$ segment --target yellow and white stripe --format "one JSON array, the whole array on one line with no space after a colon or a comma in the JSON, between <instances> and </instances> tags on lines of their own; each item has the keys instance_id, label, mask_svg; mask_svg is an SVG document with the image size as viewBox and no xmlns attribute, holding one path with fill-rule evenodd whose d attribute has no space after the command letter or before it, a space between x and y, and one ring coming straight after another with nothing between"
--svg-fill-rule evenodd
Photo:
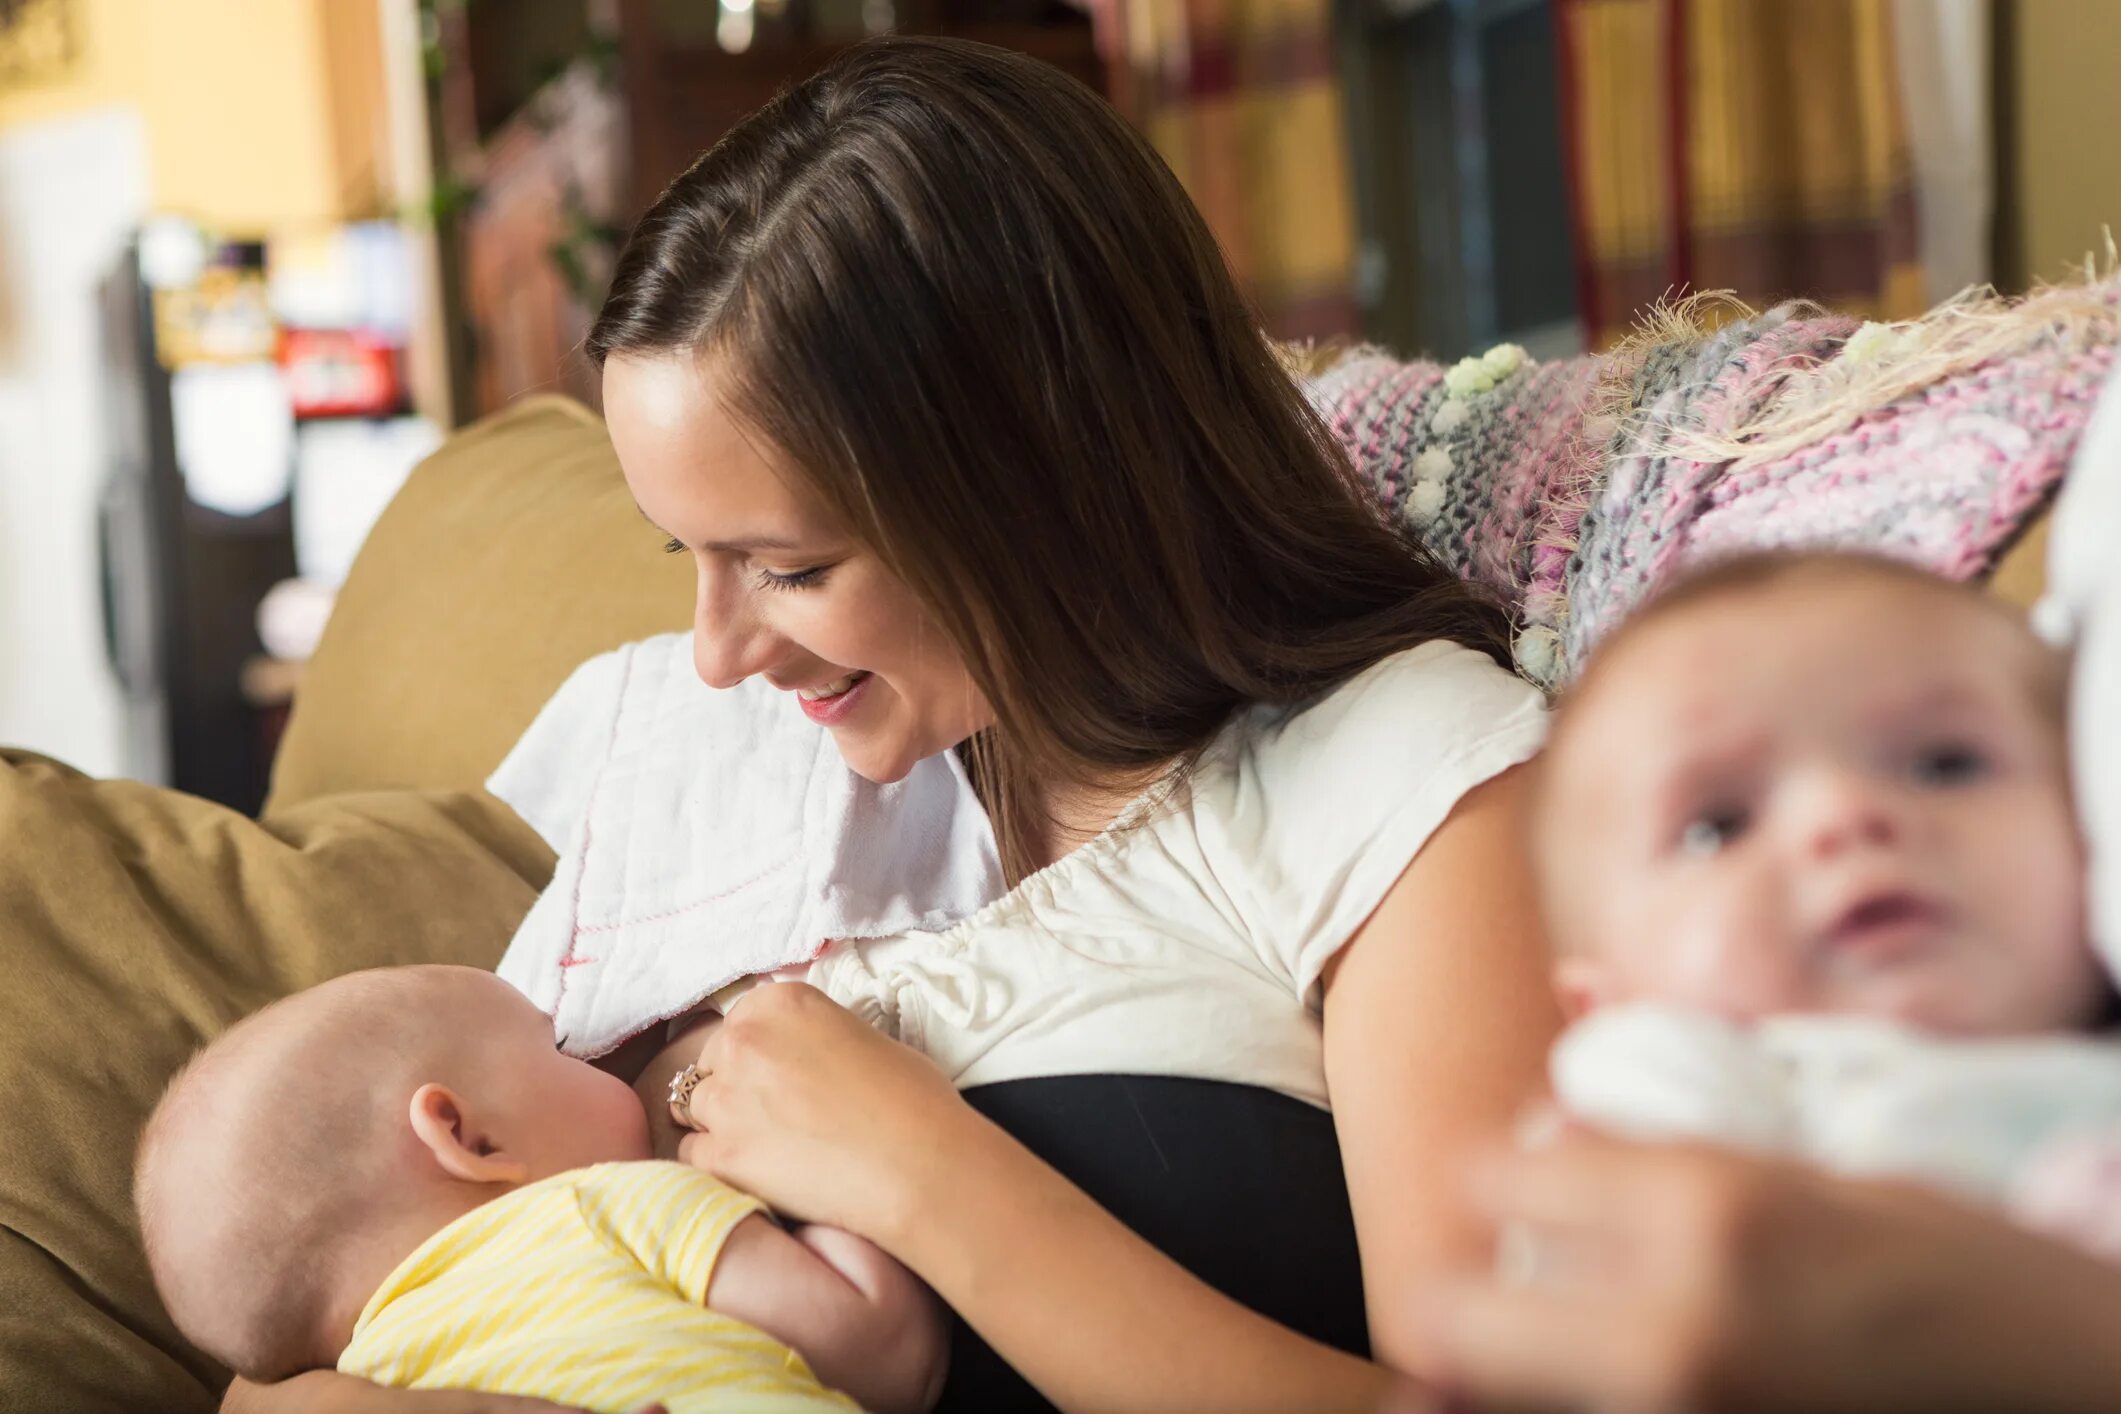
<instances>
[{"instance_id":1,"label":"yellow and white stripe","mask_svg":"<svg viewBox=\"0 0 2121 1414\"><path fill-rule=\"evenodd\" d=\"M732 1409L770 1414L852 1410L852 1402L823 1388L796 1352L749 1325L709 1310L704 1303L716 1261L731 1231L762 1204L687 1166L662 1161L598 1165L527 1186L470 1212L427 1241L393 1272L364 1309L338 1370L401 1389L463 1389L533 1397L618 1414L660 1401L673 1414Z\"/></svg>"}]
</instances>

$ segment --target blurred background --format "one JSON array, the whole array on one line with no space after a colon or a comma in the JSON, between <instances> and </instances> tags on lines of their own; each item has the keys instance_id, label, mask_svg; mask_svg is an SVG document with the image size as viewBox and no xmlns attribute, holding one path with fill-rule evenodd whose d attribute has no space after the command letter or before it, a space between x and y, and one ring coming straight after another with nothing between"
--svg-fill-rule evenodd
<instances>
[{"instance_id":1,"label":"blurred background","mask_svg":"<svg viewBox=\"0 0 2121 1414\"><path fill-rule=\"evenodd\" d=\"M1605 346L1667 291L1728 288L1757 303L1796 294L1876 317L1903 317L1972 283L2015 289L2083 263L2121 207L2121 0L0 0L0 741L255 809L292 693L362 536L414 463L454 428L529 392L596 393L576 354L622 233L664 182L738 117L862 36L891 30L966 35L1035 54L1104 93L1153 141L1200 203L1271 330L1287 337L1356 336L1447 359L1508 338L1551 357Z\"/></svg>"}]
</instances>

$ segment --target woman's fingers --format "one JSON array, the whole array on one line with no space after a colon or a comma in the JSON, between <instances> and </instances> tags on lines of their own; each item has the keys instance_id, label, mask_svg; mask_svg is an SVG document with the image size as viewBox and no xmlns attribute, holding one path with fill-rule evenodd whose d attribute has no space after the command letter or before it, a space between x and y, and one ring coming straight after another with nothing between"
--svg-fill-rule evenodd
<instances>
[{"instance_id":1,"label":"woman's fingers","mask_svg":"<svg viewBox=\"0 0 2121 1414\"><path fill-rule=\"evenodd\" d=\"M1641 1164L1639 1154L1598 1136L1578 1133L1549 1148L1533 1151L1499 1150L1484 1156L1472 1166L1468 1179L1469 1196L1477 1209L1497 1223L1525 1223L1555 1234L1590 1231L1608 1234L1628 1225L1658 1178Z\"/></svg>"},{"instance_id":2,"label":"woman's fingers","mask_svg":"<svg viewBox=\"0 0 2121 1414\"><path fill-rule=\"evenodd\" d=\"M1531 1228L1547 1241L1690 1269L1703 1248L1719 1250L1747 1238L1763 1219L1766 1203L1787 1176L1782 1168L1725 1152L1680 1146L1649 1148L1585 1133L1538 1152L1497 1152L1476 1165L1470 1180L1471 1202L1496 1223Z\"/></svg>"},{"instance_id":3,"label":"woman's fingers","mask_svg":"<svg viewBox=\"0 0 2121 1414\"><path fill-rule=\"evenodd\" d=\"M904 1189L931 1176L937 1133L964 1108L949 1080L926 1058L879 1033L821 992L800 982L781 982L748 991L700 1045L692 1061L700 1075L683 1104L696 1133L681 1137L679 1153L685 1161L771 1203L781 1213L870 1233L909 1208Z\"/></svg>"},{"instance_id":4,"label":"woman's fingers","mask_svg":"<svg viewBox=\"0 0 2121 1414\"><path fill-rule=\"evenodd\" d=\"M1686 1380L1677 1358L1654 1347L1670 1327L1644 1310L1618 1303L1613 1294L1557 1293L1534 1287L1509 1287L1479 1281L1441 1285L1427 1303L1424 1325L1442 1383L1449 1389L1478 1391L1484 1400L1514 1405L1578 1407L1587 1390L1599 1393L1592 1407L1625 1408L1645 1414L1667 1407L1665 1396Z\"/></svg>"}]
</instances>

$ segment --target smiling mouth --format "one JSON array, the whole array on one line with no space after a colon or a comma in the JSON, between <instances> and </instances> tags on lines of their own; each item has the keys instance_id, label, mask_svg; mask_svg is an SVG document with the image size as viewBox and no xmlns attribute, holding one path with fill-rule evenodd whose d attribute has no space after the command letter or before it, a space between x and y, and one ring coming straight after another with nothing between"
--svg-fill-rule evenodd
<instances>
[{"instance_id":1,"label":"smiling mouth","mask_svg":"<svg viewBox=\"0 0 2121 1414\"><path fill-rule=\"evenodd\" d=\"M859 671L813 688L796 689L797 696L804 702L823 702L842 696L866 679L870 674L864 671Z\"/></svg>"}]
</instances>

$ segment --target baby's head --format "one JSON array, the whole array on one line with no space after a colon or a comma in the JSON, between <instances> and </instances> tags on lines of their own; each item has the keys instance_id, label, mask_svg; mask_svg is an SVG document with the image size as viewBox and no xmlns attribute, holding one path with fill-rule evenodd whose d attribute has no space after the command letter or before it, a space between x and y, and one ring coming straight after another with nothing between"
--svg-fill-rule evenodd
<instances>
[{"instance_id":1,"label":"baby's head","mask_svg":"<svg viewBox=\"0 0 2121 1414\"><path fill-rule=\"evenodd\" d=\"M1606 642L1559 707L1539 773L1535 858L1564 1000L1572 1011L1615 1002L1662 1000L1744 1020L1788 1012L1865 1013L1948 1034L1992 1036L2087 1026L2110 995L2085 933L2083 856L2072 813L2064 741L2065 664L2012 613L1981 593L1881 559L1814 554L1750 556L1712 568L1653 600Z\"/></svg>"},{"instance_id":2,"label":"baby's head","mask_svg":"<svg viewBox=\"0 0 2121 1414\"><path fill-rule=\"evenodd\" d=\"M135 1191L151 1270L173 1319L189 1340L239 1372L262 1380L333 1362L369 1294L415 1246L454 1217L515 1186L588 1164L650 1156L645 1113L627 1083L557 1051L548 1017L498 977L468 967L426 966L353 973L264 1008L200 1053L174 1080L142 1134Z\"/></svg>"}]
</instances>

